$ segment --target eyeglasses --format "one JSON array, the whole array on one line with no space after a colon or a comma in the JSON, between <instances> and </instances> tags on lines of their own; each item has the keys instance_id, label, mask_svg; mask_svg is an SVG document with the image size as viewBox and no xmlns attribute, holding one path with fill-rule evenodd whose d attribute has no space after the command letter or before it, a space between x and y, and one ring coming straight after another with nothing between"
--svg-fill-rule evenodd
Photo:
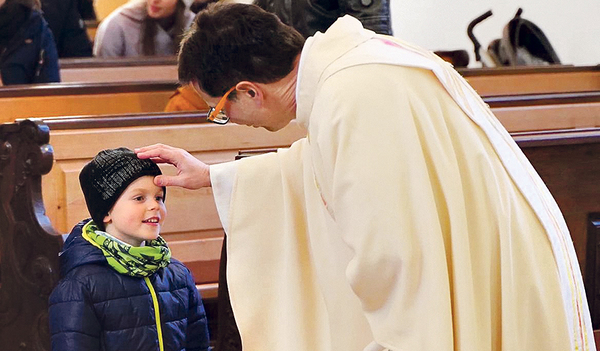
<instances>
[{"instance_id":1,"label":"eyeglasses","mask_svg":"<svg viewBox=\"0 0 600 351\"><path fill-rule=\"evenodd\" d=\"M235 88L235 86L226 92L220 100L215 107L211 107L208 111L207 120L215 123L223 125L229 122L229 118L223 109L223 108L227 99L229 95Z\"/></svg>"}]
</instances>

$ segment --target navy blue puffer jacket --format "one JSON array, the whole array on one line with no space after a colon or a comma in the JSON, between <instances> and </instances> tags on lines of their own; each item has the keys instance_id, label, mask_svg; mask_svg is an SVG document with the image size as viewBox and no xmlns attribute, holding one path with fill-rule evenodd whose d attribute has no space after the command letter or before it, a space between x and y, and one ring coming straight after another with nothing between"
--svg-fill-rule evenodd
<instances>
[{"instance_id":1,"label":"navy blue puffer jacket","mask_svg":"<svg viewBox=\"0 0 600 351\"><path fill-rule=\"evenodd\" d=\"M193 351L210 349L206 316L203 305L190 272L182 263L172 258L170 264L149 277L154 293L150 289L143 278L137 278L117 273L107 262L101 251L85 240L81 235L82 227L88 220L79 223L73 230L65 243L61 258L61 280L50 296L49 303L49 317L53 351L142 351L159 350L159 329L162 334L165 351ZM154 295L157 297L160 330L157 323Z\"/></svg>"}]
</instances>

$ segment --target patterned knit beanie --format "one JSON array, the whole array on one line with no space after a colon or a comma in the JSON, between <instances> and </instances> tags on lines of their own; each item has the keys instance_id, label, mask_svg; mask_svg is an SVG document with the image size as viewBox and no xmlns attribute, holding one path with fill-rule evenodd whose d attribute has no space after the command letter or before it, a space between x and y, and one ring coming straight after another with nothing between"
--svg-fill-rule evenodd
<instances>
[{"instance_id":1,"label":"patterned knit beanie","mask_svg":"<svg viewBox=\"0 0 600 351\"><path fill-rule=\"evenodd\" d=\"M139 159L133 151L126 148L119 148L104 150L100 152L87 164L82 169L79 176L80 183L89 213L96 224L101 230L105 230L103 220L127 186L140 177L149 175L154 176L162 174L160 168L152 161L148 159ZM166 188L163 187L164 193L166 197Z\"/></svg>"}]
</instances>

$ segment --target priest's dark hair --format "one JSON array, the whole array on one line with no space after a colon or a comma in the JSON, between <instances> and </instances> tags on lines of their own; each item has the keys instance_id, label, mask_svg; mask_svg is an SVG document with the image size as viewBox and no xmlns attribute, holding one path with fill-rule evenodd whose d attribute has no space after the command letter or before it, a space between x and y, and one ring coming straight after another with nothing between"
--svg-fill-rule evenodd
<instances>
[{"instance_id":1,"label":"priest's dark hair","mask_svg":"<svg viewBox=\"0 0 600 351\"><path fill-rule=\"evenodd\" d=\"M197 82L200 88L212 97L222 96L227 90L244 80L261 83L270 83L278 81L292 71L296 57L301 52L305 38L293 28L282 23L276 15L265 11L255 5L236 3L215 3L199 13L190 29L182 39L178 60L178 69L179 79L182 84Z\"/></svg>"}]
</instances>

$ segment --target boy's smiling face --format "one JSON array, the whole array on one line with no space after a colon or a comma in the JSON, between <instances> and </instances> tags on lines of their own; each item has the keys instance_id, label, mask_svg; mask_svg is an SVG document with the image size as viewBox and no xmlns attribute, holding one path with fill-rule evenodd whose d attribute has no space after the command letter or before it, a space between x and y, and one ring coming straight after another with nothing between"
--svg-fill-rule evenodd
<instances>
[{"instance_id":1,"label":"boy's smiling face","mask_svg":"<svg viewBox=\"0 0 600 351\"><path fill-rule=\"evenodd\" d=\"M118 239L127 243L133 246L140 246L143 241L156 239L160 233L162 225L166 216L166 208L164 202L164 195L163 188L155 185L153 181L154 176L142 176L131 183L120 196L115 203L113 207L105 217L104 221L106 232Z\"/></svg>"}]
</instances>

